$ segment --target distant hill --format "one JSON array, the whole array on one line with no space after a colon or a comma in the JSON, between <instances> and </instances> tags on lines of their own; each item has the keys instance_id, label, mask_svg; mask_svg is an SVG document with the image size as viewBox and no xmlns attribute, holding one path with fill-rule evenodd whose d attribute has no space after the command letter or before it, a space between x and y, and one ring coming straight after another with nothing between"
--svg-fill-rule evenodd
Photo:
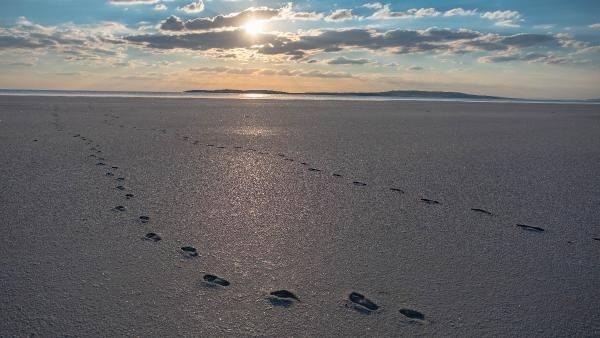
<instances>
[{"instance_id":1,"label":"distant hill","mask_svg":"<svg viewBox=\"0 0 600 338\"><path fill-rule=\"evenodd\" d=\"M436 98L459 99L509 99L502 97L469 94L460 92L425 91L413 91L401 90L378 92L309 92L297 93L269 90L246 90L222 89L220 90L187 90L186 93L203 93L226 94L274 94L297 95L333 96L360 96L383 97L416 98Z\"/></svg>"}]
</instances>

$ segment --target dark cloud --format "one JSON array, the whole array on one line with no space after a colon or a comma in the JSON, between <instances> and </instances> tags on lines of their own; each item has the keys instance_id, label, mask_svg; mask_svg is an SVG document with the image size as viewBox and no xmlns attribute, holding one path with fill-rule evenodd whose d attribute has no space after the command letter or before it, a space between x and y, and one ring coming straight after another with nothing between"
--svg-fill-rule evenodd
<instances>
[{"instance_id":1,"label":"dark cloud","mask_svg":"<svg viewBox=\"0 0 600 338\"><path fill-rule=\"evenodd\" d=\"M151 48L162 49L180 49L201 50L222 49L224 50L238 48L249 48L256 45L261 45L270 43L278 39L277 36L269 34L262 34L250 37L244 30L233 30L229 31L213 31L194 33L171 35L162 34L150 35L137 35L125 37L124 39L133 43L142 44Z\"/></svg>"},{"instance_id":2,"label":"dark cloud","mask_svg":"<svg viewBox=\"0 0 600 338\"><path fill-rule=\"evenodd\" d=\"M434 28L422 30L393 30L382 32L371 29L348 29L315 31L305 34L289 34L285 35L267 34L260 34L250 37L244 30L208 31L195 33L177 34L140 35L125 37L128 41L145 45L152 48L163 49L171 49L180 48L198 50L245 48L251 48L264 55L284 55L296 60L304 59L308 55L321 52L337 52L350 49L381 50L399 54L433 52L467 53L473 51L497 51L526 48L538 45L557 43L557 38L551 35L537 34L519 34L508 36L504 36L493 34L485 34L475 31L463 29L457 30Z\"/></svg>"},{"instance_id":3,"label":"dark cloud","mask_svg":"<svg viewBox=\"0 0 600 338\"><path fill-rule=\"evenodd\" d=\"M219 15L212 18L199 18L183 21L179 18L175 16L171 16L163 22L160 27L162 30L169 31L180 31L187 30L192 31L196 30L199 31L223 28L239 27L251 20L267 20L277 16L281 13L281 9L273 9L265 7L261 7L259 8L249 8L241 12L228 15Z\"/></svg>"},{"instance_id":4,"label":"dark cloud","mask_svg":"<svg viewBox=\"0 0 600 338\"><path fill-rule=\"evenodd\" d=\"M339 57L334 59L329 60L327 63L331 65L362 65L366 64L371 63L371 61L367 59L362 58L360 59L352 59L341 56Z\"/></svg>"}]
</instances>

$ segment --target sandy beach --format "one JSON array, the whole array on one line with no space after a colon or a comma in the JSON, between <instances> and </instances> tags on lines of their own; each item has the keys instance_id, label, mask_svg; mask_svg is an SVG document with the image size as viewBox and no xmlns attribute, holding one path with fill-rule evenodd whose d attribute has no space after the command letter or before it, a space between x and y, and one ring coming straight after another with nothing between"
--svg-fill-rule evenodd
<instances>
[{"instance_id":1,"label":"sandy beach","mask_svg":"<svg viewBox=\"0 0 600 338\"><path fill-rule=\"evenodd\" d=\"M352 336L600 336L600 105L402 101L386 102L2 96L0 100L0 309L0 336ZM378 307L373 312L363 303L349 300L352 291L363 295ZM270 292L286 289L299 299L270 296ZM207 273L228 281L228 286L206 280ZM197 249L196 257L180 248L188 246Z\"/></svg>"}]
</instances>

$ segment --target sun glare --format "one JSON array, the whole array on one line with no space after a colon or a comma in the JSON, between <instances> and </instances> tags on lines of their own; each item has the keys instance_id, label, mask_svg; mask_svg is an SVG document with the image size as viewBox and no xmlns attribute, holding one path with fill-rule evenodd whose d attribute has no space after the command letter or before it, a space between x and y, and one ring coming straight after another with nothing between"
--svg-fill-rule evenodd
<instances>
[{"instance_id":1,"label":"sun glare","mask_svg":"<svg viewBox=\"0 0 600 338\"><path fill-rule=\"evenodd\" d=\"M262 21L256 20L249 20L243 27L246 32L252 35L256 35L262 33L264 28L264 24Z\"/></svg>"}]
</instances>

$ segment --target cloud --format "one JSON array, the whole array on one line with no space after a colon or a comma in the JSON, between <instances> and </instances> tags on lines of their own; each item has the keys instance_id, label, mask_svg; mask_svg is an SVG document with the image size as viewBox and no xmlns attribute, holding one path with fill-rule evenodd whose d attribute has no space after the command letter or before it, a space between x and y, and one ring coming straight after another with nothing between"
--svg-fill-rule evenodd
<instances>
[{"instance_id":1,"label":"cloud","mask_svg":"<svg viewBox=\"0 0 600 338\"><path fill-rule=\"evenodd\" d=\"M379 9L383 8L383 4L382 4L378 2L373 2L375 3L367 3L362 5L361 7L372 9Z\"/></svg>"},{"instance_id":2,"label":"cloud","mask_svg":"<svg viewBox=\"0 0 600 338\"><path fill-rule=\"evenodd\" d=\"M434 8L430 8L410 9L404 12L395 12L390 9L390 4L385 4L380 8L369 17L369 19L400 19L415 18L432 17L439 16L441 13Z\"/></svg>"},{"instance_id":3,"label":"cloud","mask_svg":"<svg viewBox=\"0 0 600 338\"><path fill-rule=\"evenodd\" d=\"M207 50L218 49L249 48L258 45L268 44L273 42L278 38L274 35L270 34L258 34L249 40L248 34L243 30L237 29L236 30L218 31L210 31L194 33L172 35L162 34L134 35L124 37L124 39L132 43L143 45L151 48L167 50L172 49Z\"/></svg>"},{"instance_id":4,"label":"cloud","mask_svg":"<svg viewBox=\"0 0 600 338\"><path fill-rule=\"evenodd\" d=\"M495 21L495 24L499 26L514 27L519 27L520 25L519 23L523 21L519 12L515 11L508 10L502 11L498 11L490 12L486 12L481 15L481 17L490 20Z\"/></svg>"},{"instance_id":5,"label":"cloud","mask_svg":"<svg viewBox=\"0 0 600 338\"><path fill-rule=\"evenodd\" d=\"M600 23L594 23L596 24L591 24L587 27L594 29L600 29Z\"/></svg>"},{"instance_id":6,"label":"cloud","mask_svg":"<svg viewBox=\"0 0 600 338\"><path fill-rule=\"evenodd\" d=\"M202 0L197 0L193 2L186 5L182 7L179 7L178 10L183 11L187 13L198 13L203 11L205 6Z\"/></svg>"},{"instance_id":7,"label":"cloud","mask_svg":"<svg viewBox=\"0 0 600 338\"><path fill-rule=\"evenodd\" d=\"M191 68L190 71L204 73L222 73L240 75L251 75L274 76L304 77L327 78L353 78L353 74L342 72L334 72L315 70L282 69L268 69L246 68L239 68L223 66L218 66L216 67L209 67Z\"/></svg>"},{"instance_id":8,"label":"cloud","mask_svg":"<svg viewBox=\"0 0 600 338\"><path fill-rule=\"evenodd\" d=\"M469 10L465 10L462 8L455 8L444 12L443 16L444 15L445 17L458 16L471 16L476 15L477 11L477 9Z\"/></svg>"},{"instance_id":9,"label":"cloud","mask_svg":"<svg viewBox=\"0 0 600 338\"><path fill-rule=\"evenodd\" d=\"M109 3L115 5L133 5L150 4L154 4L158 2L160 0L109 0Z\"/></svg>"},{"instance_id":10,"label":"cloud","mask_svg":"<svg viewBox=\"0 0 600 338\"><path fill-rule=\"evenodd\" d=\"M194 31L199 31L223 28L233 28L242 26L250 20L268 20L280 14L280 10L276 9L272 9L264 7L258 8L249 8L241 12L228 15L227 16L219 15L212 18L199 18L183 21L179 18L175 16L171 16L167 20L163 21L160 27L162 30L179 31L185 30Z\"/></svg>"},{"instance_id":11,"label":"cloud","mask_svg":"<svg viewBox=\"0 0 600 338\"><path fill-rule=\"evenodd\" d=\"M119 39L115 36L115 32L126 33L134 32L118 23L106 22L95 25L80 25L66 24L58 26L43 26L31 22L24 17L20 17L15 26L7 28L0 28L0 51L33 51L40 54L51 53L62 56L66 61L75 61L98 62L111 64L122 60L125 56L123 50L124 46L117 46Z\"/></svg>"},{"instance_id":12,"label":"cloud","mask_svg":"<svg viewBox=\"0 0 600 338\"><path fill-rule=\"evenodd\" d=\"M525 61L533 63L558 64L575 63L576 61L567 57L561 57L554 54L548 54L533 52L522 54L514 54L496 55L480 57L478 61L482 63L500 63L516 61Z\"/></svg>"},{"instance_id":13,"label":"cloud","mask_svg":"<svg viewBox=\"0 0 600 338\"><path fill-rule=\"evenodd\" d=\"M311 55L324 52L337 52L345 50L369 50L400 54L423 53L467 53L477 51L498 51L515 50L544 45L554 47L562 46L562 40L553 35L525 33L505 36L496 34L489 34L463 29L456 30L436 28L420 30L397 30L381 31L372 29L354 28L355 29L316 30L294 34L290 33L284 34L266 33L253 35L251 39L243 29L223 30L213 30L181 34L159 34L133 35L123 38L131 43L157 49L222 50L241 48L250 50L266 56L282 56L297 60L304 60ZM180 22L174 19L175 24Z\"/></svg>"},{"instance_id":14,"label":"cloud","mask_svg":"<svg viewBox=\"0 0 600 338\"><path fill-rule=\"evenodd\" d=\"M154 10L157 11L164 11L168 9L167 6L161 3L162 4L157 4L154 6Z\"/></svg>"},{"instance_id":15,"label":"cloud","mask_svg":"<svg viewBox=\"0 0 600 338\"><path fill-rule=\"evenodd\" d=\"M226 28L236 28L242 26L251 20L318 20L323 18L323 14L312 12L295 12L292 8L292 4L289 3L285 6L280 8L258 7L251 7L239 12L226 15L218 15L214 17L209 17L197 18L185 21L182 20L176 16L171 16L161 23L160 29L167 31L181 31L185 30L192 31L201 31Z\"/></svg>"},{"instance_id":16,"label":"cloud","mask_svg":"<svg viewBox=\"0 0 600 338\"><path fill-rule=\"evenodd\" d=\"M325 18L326 21L343 21L348 20L356 18L355 17L350 9L340 9L336 10L326 17Z\"/></svg>"},{"instance_id":17,"label":"cloud","mask_svg":"<svg viewBox=\"0 0 600 338\"><path fill-rule=\"evenodd\" d=\"M326 64L335 65L362 65L366 64L371 63L371 61L367 59L363 58L359 59L352 59L341 56L339 57L334 59L329 60Z\"/></svg>"}]
</instances>

